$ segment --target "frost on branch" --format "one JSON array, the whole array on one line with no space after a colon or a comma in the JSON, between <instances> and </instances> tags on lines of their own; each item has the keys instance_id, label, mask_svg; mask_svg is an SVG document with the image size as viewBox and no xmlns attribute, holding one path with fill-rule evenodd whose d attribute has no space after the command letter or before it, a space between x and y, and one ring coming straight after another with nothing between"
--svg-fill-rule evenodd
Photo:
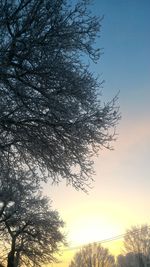
<instances>
[{"instance_id":1,"label":"frost on branch","mask_svg":"<svg viewBox=\"0 0 150 267\"><path fill-rule=\"evenodd\" d=\"M86 1L80 1L73 7L67 5L66 1L62 0L2 0L0 7L0 33L1 37L0 44L0 95L1 99L0 112L0 166L8 163L16 169L24 168L25 164L31 170L34 168L39 168L41 174L48 175L55 183L64 178L76 188L83 188L91 176L92 172L92 156L102 147L110 148L110 143L114 138L113 130L119 118L118 110L115 99L111 102L105 105L101 104L98 94L100 84L90 71L83 61L83 54L96 62L100 55L100 50L95 48L95 41L99 32L100 28L101 19L91 15L88 10Z\"/></svg>"},{"instance_id":2,"label":"frost on branch","mask_svg":"<svg viewBox=\"0 0 150 267\"><path fill-rule=\"evenodd\" d=\"M22 266L23 267L27 266L31 267L35 266L39 267L46 264L56 261L56 255L63 244L65 244L65 238L62 232L62 228L64 225L63 221L61 220L57 211L51 209L48 198L42 196L40 191L39 185L30 180L30 172L22 171L16 175L13 170L9 169L9 172L7 171L0 174L0 257L3 262L7 262L8 267Z\"/></svg>"}]
</instances>

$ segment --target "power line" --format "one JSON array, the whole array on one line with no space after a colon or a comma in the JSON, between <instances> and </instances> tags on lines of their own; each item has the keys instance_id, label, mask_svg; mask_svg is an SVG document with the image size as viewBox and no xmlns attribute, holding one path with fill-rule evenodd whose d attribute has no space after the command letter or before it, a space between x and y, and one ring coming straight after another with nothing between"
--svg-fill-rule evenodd
<instances>
[{"instance_id":1,"label":"power line","mask_svg":"<svg viewBox=\"0 0 150 267\"><path fill-rule=\"evenodd\" d=\"M101 244L114 241L118 240L123 238L126 234L123 234L115 236L109 238L97 241L94 241L89 244L94 243L99 243ZM74 250L79 249L87 245L88 244L84 244L82 245L76 246L68 248L62 250L62 252ZM135 234L139 232L145 228L146 228L150 229L150 225L149 227L145 226L145 227L140 228L136 230L130 231L131 230L128 230L134 234L135 232Z\"/></svg>"},{"instance_id":2,"label":"power line","mask_svg":"<svg viewBox=\"0 0 150 267\"><path fill-rule=\"evenodd\" d=\"M110 238L101 240L99 241L94 241L90 243L100 243L100 244L108 242L114 241L118 239L122 239L120 238L124 237L124 234L116 236ZM65 251L69 251L77 249L79 249L85 246L87 244L83 244L83 245L76 246L68 248L61 250L64 252Z\"/></svg>"}]
</instances>

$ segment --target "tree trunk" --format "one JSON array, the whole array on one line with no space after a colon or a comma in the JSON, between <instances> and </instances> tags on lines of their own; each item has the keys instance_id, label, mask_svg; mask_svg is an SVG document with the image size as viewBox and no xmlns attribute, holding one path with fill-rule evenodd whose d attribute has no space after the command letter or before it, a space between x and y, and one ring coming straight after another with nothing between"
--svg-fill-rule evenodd
<instances>
[{"instance_id":1,"label":"tree trunk","mask_svg":"<svg viewBox=\"0 0 150 267\"><path fill-rule=\"evenodd\" d=\"M8 255L7 267L15 267L14 260L15 257L13 252L11 250Z\"/></svg>"},{"instance_id":2,"label":"tree trunk","mask_svg":"<svg viewBox=\"0 0 150 267\"><path fill-rule=\"evenodd\" d=\"M16 238L13 238L12 241L11 250L8 254L7 265L7 267L15 267L15 244Z\"/></svg>"},{"instance_id":3,"label":"tree trunk","mask_svg":"<svg viewBox=\"0 0 150 267\"><path fill-rule=\"evenodd\" d=\"M20 252L18 251L17 250L15 262L15 267L18 267L19 266L20 258Z\"/></svg>"}]
</instances>

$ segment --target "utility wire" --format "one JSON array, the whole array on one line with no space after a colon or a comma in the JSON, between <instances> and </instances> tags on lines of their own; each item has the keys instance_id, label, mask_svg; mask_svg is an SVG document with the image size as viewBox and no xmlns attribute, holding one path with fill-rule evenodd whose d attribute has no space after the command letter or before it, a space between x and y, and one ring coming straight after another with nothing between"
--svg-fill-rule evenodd
<instances>
[{"instance_id":1,"label":"utility wire","mask_svg":"<svg viewBox=\"0 0 150 267\"><path fill-rule=\"evenodd\" d=\"M109 238L97 241L89 242L88 244L96 243L101 244L114 241L117 240L121 239L127 234L123 234L115 236ZM82 248L83 247L87 245L85 244L81 245L68 248L61 250L63 252L74 250ZM135 234L139 232L145 228L146 228L148 227L146 226L141 228L140 228L136 230L133 230L132 233ZM150 229L150 225L148 228L149 229ZM130 229L129 232L131 233ZM128 234L128 231L127 232Z\"/></svg>"}]
</instances>

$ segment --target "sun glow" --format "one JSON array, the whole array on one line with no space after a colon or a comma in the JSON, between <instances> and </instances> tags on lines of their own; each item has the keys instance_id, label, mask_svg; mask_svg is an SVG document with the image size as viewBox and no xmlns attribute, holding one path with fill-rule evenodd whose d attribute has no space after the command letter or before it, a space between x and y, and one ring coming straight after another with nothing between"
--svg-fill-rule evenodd
<instances>
[{"instance_id":1,"label":"sun glow","mask_svg":"<svg viewBox=\"0 0 150 267\"><path fill-rule=\"evenodd\" d=\"M78 252L82 246L86 245L90 243L102 241L102 246L108 248L110 252L114 255L118 255L121 251L122 243L122 239L112 241L103 243L103 241L113 237L117 235L118 233L118 228L114 222L110 223L110 221L99 216L100 215L95 216L93 212L93 216L89 219L88 214L87 215L85 211L85 214L81 215L75 220L69 233L68 234L69 239L68 242L68 247L64 247L61 252L60 261L61 262L55 266L60 267L70 266L69 265L69 264L73 258L76 252Z\"/></svg>"},{"instance_id":2,"label":"sun glow","mask_svg":"<svg viewBox=\"0 0 150 267\"><path fill-rule=\"evenodd\" d=\"M84 245L88 243L97 242L107 239L112 237L112 233L115 236L118 231L118 227L117 229L116 225L110 224L109 220L108 222L107 222L99 217L89 219L85 216L78 218L78 221L76 221L72 231L71 232L69 236L70 236L70 240L73 240L73 243L70 244L75 245Z\"/></svg>"}]
</instances>

